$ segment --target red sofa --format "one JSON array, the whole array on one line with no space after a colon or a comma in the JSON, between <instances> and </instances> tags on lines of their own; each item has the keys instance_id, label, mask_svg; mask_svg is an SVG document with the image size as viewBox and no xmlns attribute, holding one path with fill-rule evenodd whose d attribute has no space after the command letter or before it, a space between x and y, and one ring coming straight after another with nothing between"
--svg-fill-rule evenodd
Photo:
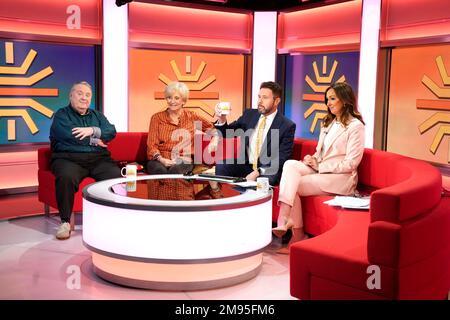
<instances>
[{"instance_id":1,"label":"red sofa","mask_svg":"<svg viewBox=\"0 0 450 320\"><path fill-rule=\"evenodd\" d=\"M146 153L148 132L119 132L116 136L108 145L112 158L119 162L139 162L143 164L147 161L147 157ZM38 148L38 198L40 202L44 203L44 208L46 215L49 215L50 207L57 208L57 204L55 194L55 178L50 168L51 152L50 147ZM218 153L214 153L210 156L205 149L209 142L203 139L201 134L195 135L195 147L194 152L196 156L196 162L201 160L208 164L214 164L213 161L218 158L223 159L233 156L239 149L239 142L227 143L227 138L224 143L220 143L218 149ZM82 212L82 189L95 180L91 178L86 178L80 183L79 190L75 195L73 212Z\"/></svg>"},{"instance_id":2,"label":"red sofa","mask_svg":"<svg viewBox=\"0 0 450 320\"><path fill-rule=\"evenodd\" d=\"M450 197L443 197L442 188L442 177L439 171L428 163L396 154L366 148L361 164L358 169L359 179L358 189L371 193L370 211L344 209L327 205L323 202L333 197L327 196L302 197L303 215L306 232L316 237L293 244L290 251L290 289L291 295L300 299L445 299L450 288ZM298 159L314 152L317 142L300 139L296 139L293 158ZM374 286L380 280L379 285Z\"/></svg>"},{"instance_id":3,"label":"red sofa","mask_svg":"<svg viewBox=\"0 0 450 320\"><path fill-rule=\"evenodd\" d=\"M128 133L117 133L116 137L109 143L108 148L111 153L112 158L117 161L132 162L136 161L141 162L146 162L146 151L147 133L138 133L130 132ZM51 149L48 147L38 149L38 198L40 202L44 203L45 213L49 215L49 207L57 208L57 204L55 194L55 178L50 169ZM91 178L86 178L80 183L79 190L75 195L73 212L82 212L82 189L95 180Z\"/></svg>"}]
</instances>

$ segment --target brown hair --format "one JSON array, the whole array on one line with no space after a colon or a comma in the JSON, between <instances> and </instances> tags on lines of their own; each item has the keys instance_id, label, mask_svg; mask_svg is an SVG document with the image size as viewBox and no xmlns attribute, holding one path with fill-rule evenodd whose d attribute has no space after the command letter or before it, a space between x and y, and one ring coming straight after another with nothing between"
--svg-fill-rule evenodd
<instances>
[{"instance_id":1,"label":"brown hair","mask_svg":"<svg viewBox=\"0 0 450 320\"><path fill-rule=\"evenodd\" d=\"M282 92L282 88L278 83L271 81L266 81L268 82L264 82L260 85L260 89L265 88L269 89L271 90L274 97L275 98L280 98L281 100Z\"/></svg>"},{"instance_id":2,"label":"brown hair","mask_svg":"<svg viewBox=\"0 0 450 320\"><path fill-rule=\"evenodd\" d=\"M326 106L328 101L327 96L327 92L332 88L335 92L337 97L343 104L342 114L340 120L344 126L348 125L350 120L350 116L356 118L365 124L363 120L362 116L358 111L355 94L352 88L348 83L344 82L340 82L331 84L325 91L325 104ZM327 114L322 122L322 127L328 127L331 123L336 117L335 115L331 113L330 109L327 106Z\"/></svg>"}]
</instances>

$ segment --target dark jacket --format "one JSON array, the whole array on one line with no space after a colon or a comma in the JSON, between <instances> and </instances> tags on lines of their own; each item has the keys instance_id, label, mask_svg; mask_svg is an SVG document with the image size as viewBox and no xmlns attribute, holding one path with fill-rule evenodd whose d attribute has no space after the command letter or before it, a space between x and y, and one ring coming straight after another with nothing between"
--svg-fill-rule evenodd
<instances>
[{"instance_id":1,"label":"dark jacket","mask_svg":"<svg viewBox=\"0 0 450 320\"><path fill-rule=\"evenodd\" d=\"M277 185L280 181L283 165L291 156L293 150L293 146L296 124L282 114L278 111L273 121L269 131L262 145L260 156L258 160L258 167L267 169L263 176L268 176L270 185ZM260 114L257 109L247 109L242 116L231 124L227 123L221 126L215 126L221 132L224 137L230 137L230 134L227 135L227 128L232 135L239 136L244 143L240 145L245 147L245 152L240 152L241 155L245 155L245 162L249 164L248 153L248 149L251 131L246 131L250 129L255 130L260 116ZM272 136L271 132L275 129L278 129L278 142L272 142Z\"/></svg>"},{"instance_id":2,"label":"dark jacket","mask_svg":"<svg viewBox=\"0 0 450 320\"><path fill-rule=\"evenodd\" d=\"M90 145L90 137L87 137L81 140L75 138L71 130L76 127L98 127L101 131L100 139L104 142L108 142L114 138L116 134L115 126L111 124L103 114L98 111L91 109L89 109L87 114L81 115L77 112L70 105L60 109L55 113L50 130L50 136L51 148L53 152L67 152L86 153L105 152L105 148L98 146Z\"/></svg>"}]
</instances>

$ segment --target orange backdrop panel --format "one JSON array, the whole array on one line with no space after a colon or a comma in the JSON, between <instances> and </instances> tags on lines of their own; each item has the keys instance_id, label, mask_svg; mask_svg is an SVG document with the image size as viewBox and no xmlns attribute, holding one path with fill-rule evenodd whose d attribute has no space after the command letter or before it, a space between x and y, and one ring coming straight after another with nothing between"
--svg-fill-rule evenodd
<instances>
[{"instance_id":1,"label":"orange backdrop panel","mask_svg":"<svg viewBox=\"0 0 450 320\"><path fill-rule=\"evenodd\" d=\"M190 89L190 98L185 108L192 110L212 121L214 113L214 105L220 101L231 101L232 109L228 119L235 120L241 115L243 110L244 66L244 56L239 54L219 54L139 49L130 49L129 58L129 131L137 132L148 131L150 119L154 113L165 110L166 104L162 93L166 85L164 81L184 81Z\"/></svg>"},{"instance_id":2,"label":"orange backdrop panel","mask_svg":"<svg viewBox=\"0 0 450 320\"><path fill-rule=\"evenodd\" d=\"M450 83L439 69L439 64L446 75L450 75L450 45L437 45L431 46L402 48L392 49L391 77L389 99L389 108L387 150L416 158L447 165L450 161L449 139L450 131ZM430 79L436 86L425 84L430 83L426 78ZM433 154L433 145L435 149Z\"/></svg>"}]
</instances>

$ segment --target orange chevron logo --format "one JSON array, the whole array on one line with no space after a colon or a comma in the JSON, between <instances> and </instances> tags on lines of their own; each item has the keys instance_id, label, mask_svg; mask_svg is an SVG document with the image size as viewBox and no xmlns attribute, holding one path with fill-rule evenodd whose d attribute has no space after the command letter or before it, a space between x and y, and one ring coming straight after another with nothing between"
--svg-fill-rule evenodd
<instances>
[{"instance_id":1,"label":"orange chevron logo","mask_svg":"<svg viewBox=\"0 0 450 320\"><path fill-rule=\"evenodd\" d=\"M418 109L439 110L421 124L418 127L420 133L423 134L433 127L439 124L439 128L435 134L433 141L430 147L430 152L435 154L445 135L450 135L450 78L444 64L442 56L438 56L435 60L443 84L443 88L437 84L426 75L422 76L422 83L438 98L437 100L429 99L416 99L416 108ZM448 161L450 164L450 142L449 140L448 153Z\"/></svg>"},{"instance_id":2,"label":"orange chevron logo","mask_svg":"<svg viewBox=\"0 0 450 320\"><path fill-rule=\"evenodd\" d=\"M312 63L314 74L315 81L313 81L309 75L305 75L305 80L309 87L316 93L312 94L303 94L302 98L305 101L314 101L314 103L305 111L304 115L304 119L308 118L314 114L313 120L309 129L310 133L314 133L316 129L318 122L322 120L326 116L327 112L327 106L322 102L324 101L323 94L332 82L338 65L338 61L334 60L330 70L327 75L327 56L325 55L322 59L322 69L320 75L318 67L316 60ZM345 82L345 76L343 75L335 82Z\"/></svg>"},{"instance_id":3,"label":"orange chevron logo","mask_svg":"<svg viewBox=\"0 0 450 320\"><path fill-rule=\"evenodd\" d=\"M24 107L30 107L49 118L53 116L53 111L29 97L32 96L58 96L58 89L54 88L33 88L31 87L53 73L53 69L49 66L32 75L26 76L28 71L37 55L36 51L31 49L20 66L14 66L14 44L11 42L5 42L5 63L12 66L0 66L0 85L5 86L0 88L0 117L13 117L7 120L7 136L9 141L16 140L16 118L18 117L23 119L32 134L36 134L39 130L32 118ZM11 75L26 75L13 78ZM25 86L23 87L7 87L9 86ZM24 98L16 98L21 95Z\"/></svg>"},{"instance_id":4,"label":"orange chevron logo","mask_svg":"<svg viewBox=\"0 0 450 320\"><path fill-rule=\"evenodd\" d=\"M176 77L176 81L181 81L186 83L190 91L188 101L184 107L190 109L199 109L213 118L215 112L214 110L214 106L210 106L202 100L206 99L213 100L219 100L219 92L207 92L203 90L213 83L216 79L215 75L211 75L206 79L200 82L198 82L206 67L206 62L202 61L200 65L193 75L192 72L192 56L186 56L185 65L185 74L183 75L180 71L178 66L174 59L169 62ZM157 78L166 85L175 80L172 80L161 72ZM160 100L165 100L164 92L155 92L155 99Z\"/></svg>"}]
</instances>

